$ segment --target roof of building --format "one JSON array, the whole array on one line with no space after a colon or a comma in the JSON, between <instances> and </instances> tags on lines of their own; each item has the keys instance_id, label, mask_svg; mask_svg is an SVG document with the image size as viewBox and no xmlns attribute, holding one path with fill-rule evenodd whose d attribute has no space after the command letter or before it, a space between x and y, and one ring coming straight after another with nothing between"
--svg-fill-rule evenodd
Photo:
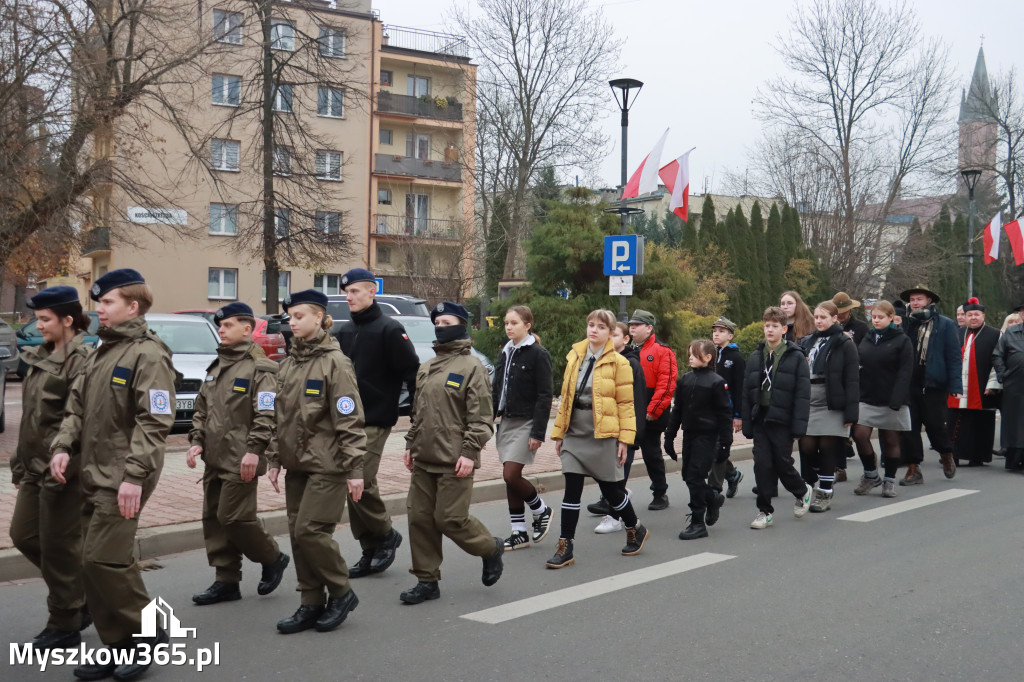
<instances>
[{"instance_id":1,"label":"roof of building","mask_svg":"<svg viewBox=\"0 0 1024 682\"><path fill-rule=\"evenodd\" d=\"M969 88L963 92L958 123L987 122L992 120L991 112L995 109L996 101L992 92L984 55L983 48L979 48L978 56Z\"/></svg>"}]
</instances>

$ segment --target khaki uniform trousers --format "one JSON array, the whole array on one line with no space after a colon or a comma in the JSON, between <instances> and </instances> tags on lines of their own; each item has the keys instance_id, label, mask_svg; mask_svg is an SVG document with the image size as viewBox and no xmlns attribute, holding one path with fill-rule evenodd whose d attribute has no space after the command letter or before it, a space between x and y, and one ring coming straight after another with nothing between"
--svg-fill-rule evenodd
<instances>
[{"instance_id":1,"label":"khaki uniform trousers","mask_svg":"<svg viewBox=\"0 0 1024 682\"><path fill-rule=\"evenodd\" d=\"M366 425L365 430L367 439L366 452L363 458L363 473L364 490L359 502L353 502L349 495L349 520L353 537L359 541L362 548L367 550L376 548L382 538L392 530L391 519L383 502L377 481L377 477L383 449L392 429Z\"/></svg>"},{"instance_id":2,"label":"khaki uniform trousers","mask_svg":"<svg viewBox=\"0 0 1024 682\"><path fill-rule=\"evenodd\" d=\"M493 555L495 551L495 539L482 522L469 514L473 481L473 474L463 478L456 477L453 465L450 472L432 473L416 465L413 469L407 503L412 566L410 572L423 582L437 582L440 578L440 566L443 560L442 547L442 536L446 536L467 553L481 558Z\"/></svg>"},{"instance_id":3,"label":"khaki uniform trousers","mask_svg":"<svg viewBox=\"0 0 1024 682\"><path fill-rule=\"evenodd\" d=\"M288 469L285 481L286 507L293 557L302 604L319 606L325 603L325 591L331 597L341 597L349 592L348 568L333 534L342 517L347 497L347 476L312 474Z\"/></svg>"},{"instance_id":4,"label":"khaki uniform trousers","mask_svg":"<svg viewBox=\"0 0 1024 682\"><path fill-rule=\"evenodd\" d=\"M40 570L48 589L47 603L49 616L46 628L66 631L79 630L81 622L81 610L85 603L85 594L82 579L82 494L79 481L75 478L61 488L43 484L45 479L26 476L20 483L10 528L10 535L15 547Z\"/></svg>"},{"instance_id":5,"label":"khaki uniform trousers","mask_svg":"<svg viewBox=\"0 0 1024 682\"><path fill-rule=\"evenodd\" d=\"M151 601L134 555L135 539L139 518L152 490L144 490L139 514L130 520L123 517L118 508L117 493L106 489L95 492L82 508L82 524L84 528L83 575L87 603L101 641L106 645L122 643L141 631L141 612Z\"/></svg>"},{"instance_id":6,"label":"khaki uniform trousers","mask_svg":"<svg viewBox=\"0 0 1024 682\"><path fill-rule=\"evenodd\" d=\"M203 532L209 564L216 569L216 581L230 583L240 583L242 576L242 559L243 555L251 561L261 564L269 564L276 560L280 554L279 546L264 528L257 517L257 501L258 477L249 482L243 482L238 474L217 471L207 468L204 474Z\"/></svg>"}]
</instances>

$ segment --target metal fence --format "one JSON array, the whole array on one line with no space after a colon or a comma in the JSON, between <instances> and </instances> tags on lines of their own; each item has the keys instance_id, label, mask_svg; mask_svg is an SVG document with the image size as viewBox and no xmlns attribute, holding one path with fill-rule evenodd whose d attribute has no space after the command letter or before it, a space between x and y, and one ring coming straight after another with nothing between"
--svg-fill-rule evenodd
<instances>
[{"instance_id":1,"label":"metal fence","mask_svg":"<svg viewBox=\"0 0 1024 682\"><path fill-rule=\"evenodd\" d=\"M385 46L394 47L469 59L469 47L466 38L462 36L420 30L406 27L390 26L385 26L384 30Z\"/></svg>"}]
</instances>

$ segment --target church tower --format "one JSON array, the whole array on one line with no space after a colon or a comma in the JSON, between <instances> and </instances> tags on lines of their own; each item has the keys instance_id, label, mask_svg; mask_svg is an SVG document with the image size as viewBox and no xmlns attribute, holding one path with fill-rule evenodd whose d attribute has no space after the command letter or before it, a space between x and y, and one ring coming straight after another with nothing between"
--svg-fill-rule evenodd
<instances>
[{"instance_id":1,"label":"church tower","mask_svg":"<svg viewBox=\"0 0 1024 682\"><path fill-rule=\"evenodd\" d=\"M983 49L979 48L978 56L969 88L963 92L958 120L959 132L958 169L975 168L989 171L983 174L981 182L994 185L994 177L991 169L995 166L997 155L998 128L993 116L996 110L997 103L990 84ZM966 193L961 180L960 192Z\"/></svg>"}]
</instances>

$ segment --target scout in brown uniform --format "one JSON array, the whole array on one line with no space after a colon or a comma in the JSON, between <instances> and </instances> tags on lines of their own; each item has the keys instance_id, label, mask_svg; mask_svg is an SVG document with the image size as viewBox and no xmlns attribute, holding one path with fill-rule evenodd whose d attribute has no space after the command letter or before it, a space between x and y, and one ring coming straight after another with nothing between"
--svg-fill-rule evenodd
<instances>
[{"instance_id":1,"label":"scout in brown uniform","mask_svg":"<svg viewBox=\"0 0 1024 682\"><path fill-rule=\"evenodd\" d=\"M417 391L413 408L412 425L406 437L405 465L412 473L407 503L412 569L419 583L399 595L405 604L417 604L440 597L438 583L442 558L442 536L447 536L466 552L483 559L482 581L485 586L495 585L503 571L504 540L492 535L480 521L469 514L474 472L480 465L480 452L493 433L493 417L491 391L485 368L470 352L472 343L467 330L469 313L458 303L442 302L431 312L437 339L434 345L436 356L421 366L416 379Z\"/></svg>"},{"instance_id":2,"label":"scout in brown uniform","mask_svg":"<svg viewBox=\"0 0 1024 682\"><path fill-rule=\"evenodd\" d=\"M308 290L292 294L285 304L293 334L291 350L279 369L276 402L276 434L271 449L273 459L267 476L276 489L280 466L288 470L285 481L287 518L302 605L292 616L277 622L277 629L285 635L312 628L322 632L337 628L360 602L349 585L347 566L332 535L343 514L347 494L357 503L363 492L362 461L367 441L363 429L363 410L351 361L342 353L336 339L329 332L333 320L326 314L327 298L321 291Z\"/></svg>"},{"instance_id":3,"label":"scout in brown uniform","mask_svg":"<svg viewBox=\"0 0 1024 682\"><path fill-rule=\"evenodd\" d=\"M171 362L171 351L148 327L144 316L152 304L152 293L139 273L129 269L114 270L96 280L89 294L98 303L100 347L88 357L84 371L72 385L63 422L51 446L50 472L58 483L65 483L71 455L80 447L80 474L85 500L82 521L84 531L83 572L86 600L102 642L113 648L129 648L143 643L152 646L169 641L163 628L149 642L132 636L141 631L141 610L151 602L132 551L140 512L155 488L163 466L165 440L173 423L175 407L174 386L176 375ZM116 666L113 662L107 665L81 665L73 671L80 679L101 679L112 674L121 679L131 679L150 666L138 664Z\"/></svg>"},{"instance_id":4,"label":"scout in brown uniform","mask_svg":"<svg viewBox=\"0 0 1024 682\"><path fill-rule=\"evenodd\" d=\"M203 528L209 563L216 569L215 582L203 592L193 595L193 603L206 605L241 599L242 555L264 566L257 592L261 595L269 594L278 586L290 559L261 525L257 517L257 483L268 467L265 454L273 435L278 365L267 358L262 349L250 340L255 320L251 307L240 301L223 306L215 315L221 340L217 359L208 367L206 379L198 395L190 438L191 446L187 453L187 465L193 469L199 456L205 461Z\"/></svg>"},{"instance_id":5,"label":"scout in brown uniform","mask_svg":"<svg viewBox=\"0 0 1024 682\"><path fill-rule=\"evenodd\" d=\"M76 289L67 285L44 289L26 303L34 311L44 343L23 351L22 359L28 367L22 386L22 416L17 449L11 463L12 481L19 490L9 532L15 547L40 570L48 589L49 618L45 628L31 642L38 649L75 647L82 641L79 631L92 622L84 609L85 597L81 579L82 539L80 520L82 500L81 487L75 471L66 472L67 484L57 483L49 474L49 445L63 420L69 387L84 367L88 350L83 344L83 334L88 328L90 320L83 312Z\"/></svg>"}]
</instances>

